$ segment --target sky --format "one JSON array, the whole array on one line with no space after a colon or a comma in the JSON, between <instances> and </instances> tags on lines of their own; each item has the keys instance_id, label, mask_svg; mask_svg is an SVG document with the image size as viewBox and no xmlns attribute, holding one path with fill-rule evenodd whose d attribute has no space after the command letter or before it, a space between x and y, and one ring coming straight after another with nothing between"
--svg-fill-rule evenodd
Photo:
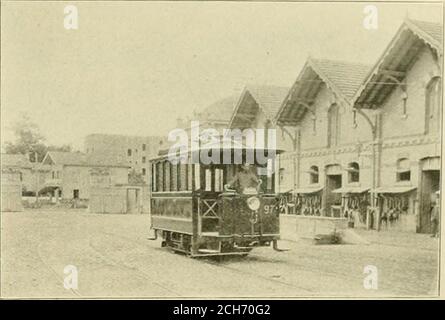
<instances>
[{"instance_id":1,"label":"sky","mask_svg":"<svg viewBox=\"0 0 445 320\"><path fill-rule=\"evenodd\" d=\"M49 144L71 144L75 149L82 150L85 136L92 133L106 133L136 135L164 135L175 126L177 118L189 116L195 110L200 110L224 97L240 93L246 84L291 86L308 57L334 59L374 64L392 38L405 17L430 21L442 21L442 5L427 3L374 3L378 10L378 29L367 30L363 25L364 7L373 3L207 2L138 2L2 2L1 39L1 142L10 141L13 137L10 127L25 112L39 125ZM67 31L64 26L64 7L68 4L75 4L78 10L79 29Z\"/></svg>"}]
</instances>

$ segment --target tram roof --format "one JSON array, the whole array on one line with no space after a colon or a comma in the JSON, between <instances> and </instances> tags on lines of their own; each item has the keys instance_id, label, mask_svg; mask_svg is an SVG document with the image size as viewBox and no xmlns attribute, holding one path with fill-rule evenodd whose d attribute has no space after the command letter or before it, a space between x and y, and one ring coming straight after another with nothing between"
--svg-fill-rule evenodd
<instances>
[{"instance_id":1,"label":"tram roof","mask_svg":"<svg viewBox=\"0 0 445 320\"><path fill-rule=\"evenodd\" d=\"M255 152L261 152L265 153L274 152L276 155L284 152L284 150L273 148L258 148L247 146L243 144L236 143L232 142L229 147L229 145L226 140L213 144L207 144L194 149L188 148L187 151L181 153L177 152L175 154L176 156L185 155L185 154L190 155L194 153L198 153L207 151L216 151L221 153L226 152L229 150L234 151L239 151L243 153L243 154L249 150ZM166 150L161 150L157 156L149 160L154 161L166 158L173 155L174 153L169 152L170 148Z\"/></svg>"}]
</instances>

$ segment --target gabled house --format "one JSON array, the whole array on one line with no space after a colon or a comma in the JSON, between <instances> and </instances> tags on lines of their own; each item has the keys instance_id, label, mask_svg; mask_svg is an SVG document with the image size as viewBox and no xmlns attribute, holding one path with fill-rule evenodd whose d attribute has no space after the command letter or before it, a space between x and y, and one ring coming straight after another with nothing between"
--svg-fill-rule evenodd
<instances>
[{"instance_id":1,"label":"gabled house","mask_svg":"<svg viewBox=\"0 0 445 320\"><path fill-rule=\"evenodd\" d=\"M353 101L355 109L359 112L373 112L379 115L373 122L376 131L375 156L375 193L377 197L375 204L376 220L379 228L394 228L427 233L431 231L430 213L434 198L440 187L440 169L442 101L443 24L406 19L401 26L354 96Z\"/></svg>"},{"instance_id":2,"label":"gabled house","mask_svg":"<svg viewBox=\"0 0 445 320\"><path fill-rule=\"evenodd\" d=\"M289 88L278 86L260 86L250 85L245 87L239 98L231 116L229 124L229 129L238 129L242 130L249 129L264 129L264 144L267 145L269 139L268 134L268 129L276 130L276 148L284 150L289 152L279 156L276 168L278 171L276 185L280 186L275 191L286 191L293 188L293 181L294 171L290 158L289 153L293 151L292 140L288 137L286 132L276 126L274 122L275 116L287 95Z\"/></svg>"},{"instance_id":3,"label":"gabled house","mask_svg":"<svg viewBox=\"0 0 445 320\"><path fill-rule=\"evenodd\" d=\"M366 204L368 200L365 192L371 188L371 165L366 153L371 147L373 139L371 129L365 119L357 117L352 105L352 98L371 67L358 63L309 58L302 69L277 113L275 120L278 126L295 130L295 143L296 149L294 158L296 170L296 187L294 191L297 198L296 208L297 214L333 217L346 217L359 224L366 224Z\"/></svg>"},{"instance_id":4,"label":"gabled house","mask_svg":"<svg viewBox=\"0 0 445 320\"><path fill-rule=\"evenodd\" d=\"M18 174L22 189L22 196L35 196L36 191L40 190L40 186L43 184L46 179L46 169L41 166L41 163L37 162L31 162L28 156L21 154L1 154L2 168L6 168L15 170Z\"/></svg>"},{"instance_id":5,"label":"gabled house","mask_svg":"<svg viewBox=\"0 0 445 320\"><path fill-rule=\"evenodd\" d=\"M42 161L42 167L47 168L49 173L44 186L41 187L53 191L57 200L60 196L63 199L89 199L91 183L91 169L100 168L107 168L110 172L110 178L113 184L124 184L128 183L128 175L130 166L126 163L115 160L110 157L93 154L86 154L78 152L59 152L49 151Z\"/></svg>"}]
</instances>

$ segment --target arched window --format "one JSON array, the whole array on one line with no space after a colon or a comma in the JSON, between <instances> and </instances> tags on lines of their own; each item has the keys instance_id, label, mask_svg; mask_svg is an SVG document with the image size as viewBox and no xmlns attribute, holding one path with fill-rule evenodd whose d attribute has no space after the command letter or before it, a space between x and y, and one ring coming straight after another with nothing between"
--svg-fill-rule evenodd
<instances>
[{"instance_id":1,"label":"arched window","mask_svg":"<svg viewBox=\"0 0 445 320\"><path fill-rule=\"evenodd\" d=\"M319 170L317 166L311 166L310 169L309 173L310 175L310 184L315 184L319 183Z\"/></svg>"},{"instance_id":2,"label":"arched window","mask_svg":"<svg viewBox=\"0 0 445 320\"><path fill-rule=\"evenodd\" d=\"M405 181L410 181L411 175L411 171L409 159L405 158L402 158L398 160L397 161L396 175L396 179L398 182Z\"/></svg>"},{"instance_id":3,"label":"arched window","mask_svg":"<svg viewBox=\"0 0 445 320\"><path fill-rule=\"evenodd\" d=\"M329 109L328 112L328 146L330 147L335 146L338 144L340 133L340 121L339 106L336 104L332 104Z\"/></svg>"},{"instance_id":4,"label":"arched window","mask_svg":"<svg viewBox=\"0 0 445 320\"><path fill-rule=\"evenodd\" d=\"M425 114L426 114L425 124L426 128L426 134L438 134L440 130L440 123L441 95L440 84L441 82L439 77L435 77L427 84L425 96L426 98L425 104L426 110Z\"/></svg>"},{"instance_id":5,"label":"arched window","mask_svg":"<svg viewBox=\"0 0 445 320\"><path fill-rule=\"evenodd\" d=\"M359 164L356 162L351 162L353 163L349 163L347 168L348 174L348 182L359 182L360 176L360 171Z\"/></svg>"}]
</instances>

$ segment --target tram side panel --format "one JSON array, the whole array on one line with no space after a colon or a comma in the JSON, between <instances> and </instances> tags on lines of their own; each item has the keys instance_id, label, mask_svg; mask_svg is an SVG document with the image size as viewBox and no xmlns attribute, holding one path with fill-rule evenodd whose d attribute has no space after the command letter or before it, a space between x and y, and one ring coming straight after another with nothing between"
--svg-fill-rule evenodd
<instances>
[{"instance_id":1,"label":"tram side panel","mask_svg":"<svg viewBox=\"0 0 445 320\"><path fill-rule=\"evenodd\" d=\"M226 235L279 234L279 218L278 214L277 201L275 197L262 197L261 202L260 209L256 212L252 211L248 206L246 201L247 197L234 196L236 197L222 197L219 215L221 219L219 234L222 235Z\"/></svg>"},{"instance_id":2,"label":"tram side panel","mask_svg":"<svg viewBox=\"0 0 445 320\"><path fill-rule=\"evenodd\" d=\"M189 234L193 234L193 222L192 220L193 204L192 198L177 198L155 197L152 198L152 215L151 213L152 228L160 230Z\"/></svg>"},{"instance_id":3,"label":"tram side panel","mask_svg":"<svg viewBox=\"0 0 445 320\"><path fill-rule=\"evenodd\" d=\"M219 214L221 219L220 226L219 235L233 235L252 234L252 230L250 221L251 215L252 210L248 208L246 203L246 199L238 196L232 197L223 197L221 201L220 211Z\"/></svg>"}]
</instances>

